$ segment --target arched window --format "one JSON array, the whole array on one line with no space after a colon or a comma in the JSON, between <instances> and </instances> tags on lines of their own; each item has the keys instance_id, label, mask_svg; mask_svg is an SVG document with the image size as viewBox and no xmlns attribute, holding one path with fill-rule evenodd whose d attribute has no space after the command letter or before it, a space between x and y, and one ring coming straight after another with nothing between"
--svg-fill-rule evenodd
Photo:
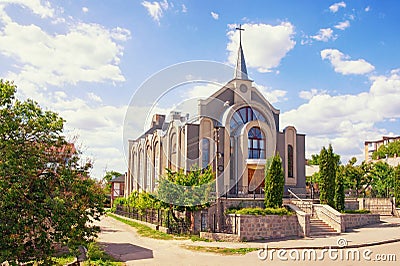
<instances>
[{"instance_id":1,"label":"arched window","mask_svg":"<svg viewBox=\"0 0 400 266\"><path fill-rule=\"evenodd\" d=\"M210 146L210 141L206 138L204 138L200 140L201 158L201 166L202 168L206 168L208 166L209 162Z\"/></svg>"},{"instance_id":2,"label":"arched window","mask_svg":"<svg viewBox=\"0 0 400 266\"><path fill-rule=\"evenodd\" d=\"M288 177L293 177L293 149L292 145L288 145L288 150L287 148L288 155L287 153L288 167Z\"/></svg>"},{"instance_id":3,"label":"arched window","mask_svg":"<svg viewBox=\"0 0 400 266\"><path fill-rule=\"evenodd\" d=\"M253 108L249 107L243 107L236 111L232 117L232 118L230 122L230 131L233 132L242 125L245 124L250 121L260 120L261 121L266 122L266 118L257 110Z\"/></svg>"},{"instance_id":4,"label":"arched window","mask_svg":"<svg viewBox=\"0 0 400 266\"><path fill-rule=\"evenodd\" d=\"M265 138L263 134L260 129L261 128L255 127L254 127L249 130L248 135L248 158L251 159L265 159Z\"/></svg>"},{"instance_id":5,"label":"arched window","mask_svg":"<svg viewBox=\"0 0 400 266\"><path fill-rule=\"evenodd\" d=\"M146 164L146 179L145 190L148 191L152 191L152 169L153 167L151 157L151 152L150 148L147 149Z\"/></svg>"},{"instance_id":6,"label":"arched window","mask_svg":"<svg viewBox=\"0 0 400 266\"><path fill-rule=\"evenodd\" d=\"M160 170L159 172L160 166L160 146L159 142L157 142L154 147L155 147L154 152L154 176L155 182L154 186L156 187L158 185L158 181L160 174Z\"/></svg>"},{"instance_id":7,"label":"arched window","mask_svg":"<svg viewBox=\"0 0 400 266\"><path fill-rule=\"evenodd\" d=\"M169 168L172 170L176 170L177 166L177 140L176 133L173 133L170 138L169 148L170 152Z\"/></svg>"},{"instance_id":8,"label":"arched window","mask_svg":"<svg viewBox=\"0 0 400 266\"><path fill-rule=\"evenodd\" d=\"M142 149L139 153L139 171L138 182L141 189L144 189L144 161L145 163L144 157L144 153Z\"/></svg>"}]
</instances>

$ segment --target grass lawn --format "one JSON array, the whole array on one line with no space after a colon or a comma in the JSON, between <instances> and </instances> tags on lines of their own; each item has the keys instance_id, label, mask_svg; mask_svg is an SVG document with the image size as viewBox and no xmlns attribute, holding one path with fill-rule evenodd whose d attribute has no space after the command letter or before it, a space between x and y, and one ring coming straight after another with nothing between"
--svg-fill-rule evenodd
<instances>
[{"instance_id":1,"label":"grass lawn","mask_svg":"<svg viewBox=\"0 0 400 266\"><path fill-rule=\"evenodd\" d=\"M141 236L147 237L155 239L169 240L178 239L182 240L191 238L188 236L178 236L170 234L167 234L163 232L155 230L147 226L137 222L122 218L111 213L107 213L108 216L133 227L137 229L137 233Z\"/></svg>"},{"instance_id":2,"label":"grass lawn","mask_svg":"<svg viewBox=\"0 0 400 266\"><path fill-rule=\"evenodd\" d=\"M225 255L244 255L250 252L256 251L260 249L258 248L234 248L214 247L196 246L186 245L182 245L183 248L194 251L206 252L210 252Z\"/></svg>"}]
</instances>

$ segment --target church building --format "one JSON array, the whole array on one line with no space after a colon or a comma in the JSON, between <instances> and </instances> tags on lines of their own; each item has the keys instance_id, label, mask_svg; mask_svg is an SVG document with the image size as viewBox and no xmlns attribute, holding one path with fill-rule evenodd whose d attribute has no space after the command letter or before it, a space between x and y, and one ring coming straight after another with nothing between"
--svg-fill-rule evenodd
<instances>
[{"instance_id":1,"label":"church building","mask_svg":"<svg viewBox=\"0 0 400 266\"><path fill-rule=\"evenodd\" d=\"M242 197L264 193L265 166L266 160L278 153L282 159L285 181L285 192L287 196L289 189L297 194L305 194L305 135L297 133L297 129L290 125L280 131L279 119L280 111L271 105L248 77L244 54L240 40L235 72L233 79L207 98L198 102L198 116L194 121L179 112L173 112L167 117L161 114L154 114L150 128L135 140L129 140L129 154L128 171L125 182L125 196L129 195L133 190L153 192L157 189L159 177L166 174L166 167L176 172L179 168L186 172L195 166L204 168L210 165L216 173L219 195L229 197Z\"/></svg>"}]
</instances>

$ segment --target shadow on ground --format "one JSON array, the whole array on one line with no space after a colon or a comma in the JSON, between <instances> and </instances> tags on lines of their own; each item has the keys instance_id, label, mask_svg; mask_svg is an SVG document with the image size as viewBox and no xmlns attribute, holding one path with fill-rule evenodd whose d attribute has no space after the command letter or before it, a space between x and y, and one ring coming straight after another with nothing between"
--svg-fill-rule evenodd
<instances>
[{"instance_id":1,"label":"shadow on ground","mask_svg":"<svg viewBox=\"0 0 400 266\"><path fill-rule=\"evenodd\" d=\"M134 260L148 259L153 258L153 251L149 249L127 243L105 243L103 242L99 244L104 248L105 251L116 259L123 262Z\"/></svg>"}]
</instances>

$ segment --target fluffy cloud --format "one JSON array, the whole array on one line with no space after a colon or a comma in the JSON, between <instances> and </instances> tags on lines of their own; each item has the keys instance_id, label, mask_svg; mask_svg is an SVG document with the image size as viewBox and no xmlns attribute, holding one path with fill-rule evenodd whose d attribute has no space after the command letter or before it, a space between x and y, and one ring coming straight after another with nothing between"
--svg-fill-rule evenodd
<instances>
[{"instance_id":1,"label":"fluffy cloud","mask_svg":"<svg viewBox=\"0 0 400 266\"><path fill-rule=\"evenodd\" d=\"M335 28L340 30L344 30L350 26L350 23L347 19L346 21L341 22L334 26Z\"/></svg>"},{"instance_id":2,"label":"fluffy cloud","mask_svg":"<svg viewBox=\"0 0 400 266\"><path fill-rule=\"evenodd\" d=\"M299 93L299 97L303 99L309 100L315 96L318 95L323 95L327 93L327 91L325 90L312 89L309 91L302 91Z\"/></svg>"},{"instance_id":3,"label":"fluffy cloud","mask_svg":"<svg viewBox=\"0 0 400 266\"><path fill-rule=\"evenodd\" d=\"M89 9L86 7L82 7L82 11L85 13L89 12Z\"/></svg>"},{"instance_id":4,"label":"fluffy cloud","mask_svg":"<svg viewBox=\"0 0 400 266\"><path fill-rule=\"evenodd\" d=\"M0 3L0 9L2 5L15 4L20 5L24 7L29 8L34 14L38 15L43 18L50 17L50 18L54 16L54 10L51 6L49 1L33 0L1 0Z\"/></svg>"},{"instance_id":5,"label":"fluffy cloud","mask_svg":"<svg viewBox=\"0 0 400 266\"><path fill-rule=\"evenodd\" d=\"M330 28L322 28L324 29L320 29L318 33L315 35L310 37L313 39L319 41L327 42L328 41L331 39L336 39L336 36L333 35L333 30Z\"/></svg>"},{"instance_id":6,"label":"fluffy cloud","mask_svg":"<svg viewBox=\"0 0 400 266\"><path fill-rule=\"evenodd\" d=\"M183 4L180 6L182 7L181 12L183 13L187 13L187 7Z\"/></svg>"},{"instance_id":7,"label":"fluffy cloud","mask_svg":"<svg viewBox=\"0 0 400 266\"><path fill-rule=\"evenodd\" d=\"M142 6L144 6L147 10L149 14L152 18L155 21L159 24L160 24L160 20L163 15L163 11L169 9L169 4L166 0L158 2L156 1L153 2L145 1L142 2Z\"/></svg>"},{"instance_id":8,"label":"fluffy cloud","mask_svg":"<svg viewBox=\"0 0 400 266\"><path fill-rule=\"evenodd\" d=\"M363 59L353 60L348 60L350 57L335 49L326 49L321 51L321 57L324 61L326 59L330 61L335 71L344 75L355 74L365 74L369 73L374 70L374 66L367 62Z\"/></svg>"},{"instance_id":9,"label":"fluffy cloud","mask_svg":"<svg viewBox=\"0 0 400 266\"><path fill-rule=\"evenodd\" d=\"M296 109L286 112L281 115L282 125L295 125L299 131L307 134L307 149L310 154L319 152L322 146L332 143L336 152L342 154L344 161L355 155L362 160L363 158L363 140L378 139L384 134L389 134L391 133L378 128L376 124L385 120L391 120L400 118L400 106L397 104L400 100L400 70L395 70L386 76L375 76L370 78L372 83L369 91L353 95L351 94L332 96L325 93L321 94L316 93L308 102L300 106Z\"/></svg>"},{"instance_id":10,"label":"fluffy cloud","mask_svg":"<svg viewBox=\"0 0 400 266\"><path fill-rule=\"evenodd\" d=\"M49 34L38 26L33 24L27 25L21 25L14 21L3 12L0 20L4 26L0 29L0 53L10 58L14 59L17 63L18 71L13 73L9 73L9 77L24 82L29 82L40 87L51 85L75 84L82 81L90 82L119 81L124 81L124 78L118 65L124 49L115 41L122 41L127 40L130 36L130 31L119 28L109 30L98 24L77 23L72 25L65 34Z\"/></svg>"},{"instance_id":11,"label":"fluffy cloud","mask_svg":"<svg viewBox=\"0 0 400 266\"><path fill-rule=\"evenodd\" d=\"M219 18L219 14L214 12L211 12L211 15L213 19L218 20Z\"/></svg>"},{"instance_id":12,"label":"fluffy cloud","mask_svg":"<svg viewBox=\"0 0 400 266\"><path fill-rule=\"evenodd\" d=\"M342 1L343 2L339 2L334 4L329 7L329 10L333 13L334 13L338 12L339 8L344 8L346 7L346 3Z\"/></svg>"},{"instance_id":13,"label":"fluffy cloud","mask_svg":"<svg viewBox=\"0 0 400 266\"><path fill-rule=\"evenodd\" d=\"M257 68L258 71L263 72L271 71L272 68L276 68L289 51L294 47L296 43L293 39L294 33L294 26L289 22L282 22L281 24L274 26L266 24L245 24L241 26L246 30L242 35L242 45L244 50L246 62L248 67ZM237 52L239 45L239 33L233 29L238 25L229 25L231 29L228 33L229 42L227 45L227 49L229 52L228 62L235 65L237 58Z\"/></svg>"},{"instance_id":14,"label":"fluffy cloud","mask_svg":"<svg viewBox=\"0 0 400 266\"><path fill-rule=\"evenodd\" d=\"M123 159L122 128L123 121L126 110L125 106L111 106L103 104L102 99L93 92L81 93L82 97L73 97L65 88L70 88L79 82L111 83L125 81L119 66L123 51L122 43L130 38L129 30L121 28L108 29L98 24L78 22L73 17L68 17L68 22L58 15L59 7L52 8L48 1L30 0L22 1L0 0L0 53L8 65L8 72L1 74L5 79L14 80L18 87L18 98L24 98L28 97L37 101L45 109L53 110L66 120L65 133L69 139L74 140L78 135L80 143L76 144L83 152L83 156L93 157L95 166L93 170L94 176L100 178L103 174L102 169L107 165L113 169L120 171L127 168ZM17 4L28 9L40 19L34 18L34 23L26 21L22 24L14 20L5 7L11 4ZM62 33L45 31L45 27L55 22L64 23L59 27L64 29ZM115 159L106 159L111 157Z\"/></svg>"}]
</instances>

